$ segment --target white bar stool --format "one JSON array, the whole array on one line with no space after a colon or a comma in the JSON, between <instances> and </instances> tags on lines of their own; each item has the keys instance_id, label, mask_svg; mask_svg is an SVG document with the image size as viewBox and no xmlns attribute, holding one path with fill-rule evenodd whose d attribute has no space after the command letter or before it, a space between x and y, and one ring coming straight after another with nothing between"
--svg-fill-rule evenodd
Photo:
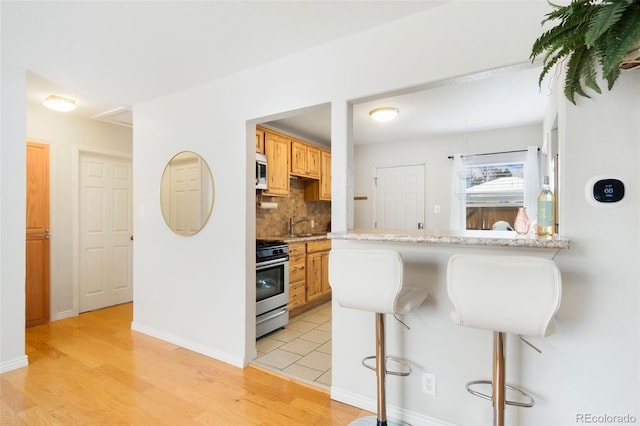
<instances>
[{"instance_id":1,"label":"white bar stool","mask_svg":"<svg viewBox=\"0 0 640 426\"><path fill-rule=\"evenodd\" d=\"M454 255L449 259L447 274L447 288L449 297L453 305L451 316L454 322L462 326L489 330L493 331L494 338L493 349L493 380L478 380L467 383L466 388L471 394L493 401L493 426L504 426L504 414L505 404L523 407L532 407L535 402L531 396L522 390L505 384L505 333L519 334L524 342L533 347L530 343L523 339L522 335L543 337L552 333L552 320L559 307L561 299L561 274L555 263L548 259L525 256L471 255ZM478 384L492 384L492 394L488 395L471 388ZM506 389L517 392L526 402L511 401L506 399Z\"/></svg>"},{"instance_id":2,"label":"white bar stool","mask_svg":"<svg viewBox=\"0 0 640 426\"><path fill-rule=\"evenodd\" d=\"M387 374L405 376L411 374L411 368L406 362L386 356L385 345L384 314L407 314L421 304L428 296L425 288L411 286L403 280L403 261L398 252L388 250L344 249L332 249L329 256L329 281L332 288L333 298L341 307L346 308L374 312L376 320L376 355L364 358L361 363L366 367L376 371L377 387L377 417L369 416L355 420L351 425L373 425L384 426L389 424L386 415L386 401L385 380ZM386 362L390 360L397 362L409 370L400 372L387 370ZM365 362L374 357L376 361L375 368Z\"/></svg>"}]
</instances>

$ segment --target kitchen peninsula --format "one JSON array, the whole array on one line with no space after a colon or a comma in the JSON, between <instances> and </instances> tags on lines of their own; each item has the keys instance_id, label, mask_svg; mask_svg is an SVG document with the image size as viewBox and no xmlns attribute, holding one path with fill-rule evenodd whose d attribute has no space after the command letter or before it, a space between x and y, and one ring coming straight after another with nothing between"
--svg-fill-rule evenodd
<instances>
[{"instance_id":1,"label":"kitchen peninsula","mask_svg":"<svg viewBox=\"0 0 640 426\"><path fill-rule=\"evenodd\" d=\"M569 248L569 239L559 236L548 239L539 238L534 235L519 235L513 231L449 231L445 232L421 230L411 231L374 230L355 230L344 232L333 232L328 234L328 239L339 240L380 242L426 244L444 246L464 246L475 247L479 246L490 247L530 248L559 250Z\"/></svg>"},{"instance_id":2,"label":"kitchen peninsula","mask_svg":"<svg viewBox=\"0 0 640 426\"><path fill-rule=\"evenodd\" d=\"M438 375L438 398L444 395L480 411L486 409L482 402L470 401L464 385L469 381L491 374L491 333L487 331L464 329L450 320L451 304L447 291L447 265L451 256L458 254L488 254L507 258L511 255L528 256L552 259L568 252L570 240L556 235L553 239L542 239L532 235L519 235L512 231L458 231L357 229L342 232L334 231L328 234L333 249L392 250L400 254L403 261L403 279L408 287L426 289L428 296L418 308L402 317L402 324L389 316L386 326L388 335L387 353L401 357L413 366L413 374L402 381L394 384L398 388L388 394L389 405L397 407L415 407L421 404L432 404L433 400L420 391L422 374ZM347 390L354 383L364 383L373 387L373 380L365 368L359 368L361 359L371 354L375 343L373 315L368 312L342 308L338 303L334 303L332 320L333 376L332 399L358 406L364 405ZM531 375L528 369L535 371L542 361L540 354L518 341L516 336L509 336L510 365L507 382L520 384L521 380L514 372L527 371L526 386L530 389L544 389L550 385L550 380L542 375ZM534 342L544 353L552 352L556 339L565 337L559 334ZM431 417L418 415L410 419L415 423L430 424ZM374 391L367 389L365 394L375 402ZM349 377L350 382L343 381L341 377ZM442 417L444 413L429 413ZM514 275L514 284L520 277Z\"/></svg>"}]
</instances>

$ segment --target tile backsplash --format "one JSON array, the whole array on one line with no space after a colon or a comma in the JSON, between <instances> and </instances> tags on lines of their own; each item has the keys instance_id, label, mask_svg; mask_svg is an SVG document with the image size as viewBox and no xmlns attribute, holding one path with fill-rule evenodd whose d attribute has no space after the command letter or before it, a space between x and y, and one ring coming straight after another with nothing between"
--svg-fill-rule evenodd
<instances>
[{"instance_id":1,"label":"tile backsplash","mask_svg":"<svg viewBox=\"0 0 640 426\"><path fill-rule=\"evenodd\" d=\"M288 230L288 224L289 218L295 216L298 220L304 218L315 220L315 228L311 228L310 222L304 222L296 225L295 230L298 233L311 232L320 232L327 231L331 218L331 203L326 201L304 201L304 180L292 178L290 181L290 197L260 197L260 191L256 195L257 201L261 201L277 202L278 208L268 209L256 208L256 238L262 237L279 236L286 234Z\"/></svg>"}]
</instances>

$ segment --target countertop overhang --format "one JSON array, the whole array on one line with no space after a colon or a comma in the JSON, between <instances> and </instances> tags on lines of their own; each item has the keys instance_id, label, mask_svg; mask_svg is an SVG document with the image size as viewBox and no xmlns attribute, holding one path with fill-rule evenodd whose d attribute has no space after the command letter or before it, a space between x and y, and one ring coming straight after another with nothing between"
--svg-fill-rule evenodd
<instances>
[{"instance_id":1,"label":"countertop overhang","mask_svg":"<svg viewBox=\"0 0 640 426\"><path fill-rule=\"evenodd\" d=\"M551 238L540 238L536 235L520 235L513 231L429 231L425 230L407 231L368 229L358 229L342 232L329 232L326 238L338 240L367 241L438 245L505 247L528 248L568 249L570 240L564 237L555 235Z\"/></svg>"}]
</instances>

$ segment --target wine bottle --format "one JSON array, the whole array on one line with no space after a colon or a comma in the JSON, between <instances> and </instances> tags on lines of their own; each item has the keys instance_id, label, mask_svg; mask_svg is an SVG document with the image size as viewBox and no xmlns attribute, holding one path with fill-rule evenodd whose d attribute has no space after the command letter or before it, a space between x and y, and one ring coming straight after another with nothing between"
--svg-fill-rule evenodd
<instances>
[{"instance_id":1,"label":"wine bottle","mask_svg":"<svg viewBox=\"0 0 640 426\"><path fill-rule=\"evenodd\" d=\"M548 238L553 236L554 230L554 199L553 194L549 187L549 177L545 176L542 188L537 197L537 232L538 236Z\"/></svg>"}]
</instances>

